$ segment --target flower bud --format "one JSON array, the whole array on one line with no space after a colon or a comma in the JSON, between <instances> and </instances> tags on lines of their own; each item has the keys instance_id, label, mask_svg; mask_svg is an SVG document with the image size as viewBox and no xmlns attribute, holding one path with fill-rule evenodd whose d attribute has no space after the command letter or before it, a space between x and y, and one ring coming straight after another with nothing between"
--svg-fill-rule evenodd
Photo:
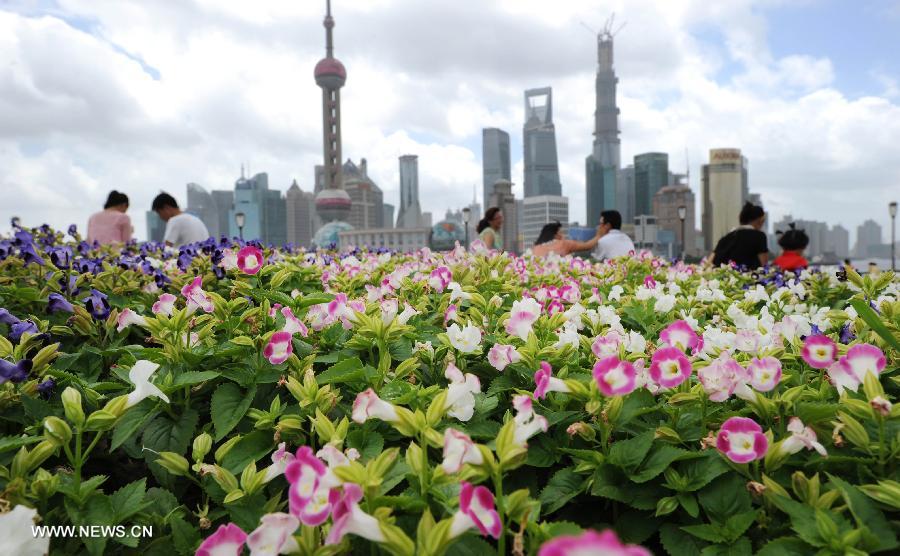
<instances>
[{"instance_id":1,"label":"flower bud","mask_svg":"<svg viewBox=\"0 0 900 556\"><path fill-rule=\"evenodd\" d=\"M37 468L52 455L57 451L58 446L55 442L48 440L44 440L36 445L33 450L29 454L27 460L27 469L30 470Z\"/></svg>"},{"instance_id":2,"label":"flower bud","mask_svg":"<svg viewBox=\"0 0 900 556\"><path fill-rule=\"evenodd\" d=\"M45 436L47 439L53 442L58 446L67 445L73 435L68 423L55 416L50 416L44 419Z\"/></svg>"},{"instance_id":3,"label":"flower bud","mask_svg":"<svg viewBox=\"0 0 900 556\"><path fill-rule=\"evenodd\" d=\"M241 439L243 435L236 435L227 441L219 447L216 451L214 455L216 462L221 462L222 460L227 454Z\"/></svg>"},{"instance_id":4,"label":"flower bud","mask_svg":"<svg viewBox=\"0 0 900 556\"><path fill-rule=\"evenodd\" d=\"M116 415L104 410L97 410L88 417L85 423L85 429L93 431L106 431L113 427L118 419Z\"/></svg>"},{"instance_id":5,"label":"flower bud","mask_svg":"<svg viewBox=\"0 0 900 556\"><path fill-rule=\"evenodd\" d=\"M58 475L54 475L40 467L35 473L32 479L30 488L35 496L41 499L45 499L51 497L57 492L60 480Z\"/></svg>"},{"instance_id":6,"label":"flower bud","mask_svg":"<svg viewBox=\"0 0 900 556\"><path fill-rule=\"evenodd\" d=\"M213 441L212 437L207 433L203 433L194 438L193 445L192 458L198 463L203 461L204 457L210 452Z\"/></svg>"},{"instance_id":7,"label":"flower bud","mask_svg":"<svg viewBox=\"0 0 900 556\"><path fill-rule=\"evenodd\" d=\"M104 406L103 410L117 417L121 417L126 410L127 399L128 397L127 395L123 395L112 399Z\"/></svg>"},{"instance_id":8,"label":"flower bud","mask_svg":"<svg viewBox=\"0 0 900 556\"><path fill-rule=\"evenodd\" d=\"M571 436L577 435L589 442L594 440L596 436L596 431L588 424L584 422L577 422L570 425L565 431Z\"/></svg>"},{"instance_id":9,"label":"flower bud","mask_svg":"<svg viewBox=\"0 0 900 556\"><path fill-rule=\"evenodd\" d=\"M667 515L675 511L678 507L679 503L677 497L673 496L669 496L661 499L657 503L655 516L662 516Z\"/></svg>"},{"instance_id":10,"label":"flower bud","mask_svg":"<svg viewBox=\"0 0 900 556\"><path fill-rule=\"evenodd\" d=\"M39 375L58 355L59 342L43 347L32 359L33 363L32 372Z\"/></svg>"},{"instance_id":11,"label":"flower bud","mask_svg":"<svg viewBox=\"0 0 900 556\"><path fill-rule=\"evenodd\" d=\"M876 396L869 402L872 408L875 412L883 417L888 417L891 415L892 407L892 403L883 397L881 396Z\"/></svg>"},{"instance_id":12,"label":"flower bud","mask_svg":"<svg viewBox=\"0 0 900 556\"><path fill-rule=\"evenodd\" d=\"M155 462L174 475L187 475L189 471L189 462L182 456L173 452L160 452L159 457Z\"/></svg>"},{"instance_id":13,"label":"flower bud","mask_svg":"<svg viewBox=\"0 0 900 556\"><path fill-rule=\"evenodd\" d=\"M70 386L65 389L61 395L62 402L66 418L78 427L84 426L85 417L82 405L81 393L76 389Z\"/></svg>"}]
</instances>

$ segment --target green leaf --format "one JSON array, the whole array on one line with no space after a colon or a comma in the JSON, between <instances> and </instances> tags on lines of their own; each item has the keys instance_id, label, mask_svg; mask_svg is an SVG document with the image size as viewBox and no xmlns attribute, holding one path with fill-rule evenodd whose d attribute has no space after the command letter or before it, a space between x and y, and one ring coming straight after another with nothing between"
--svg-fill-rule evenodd
<instances>
[{"instance_id":1,"label":"green leaf","mask_svg":"<svg viewBox=\"0 0 900 556\"><path fill-rule=\"evenodd\" d=\"M180 505L177 499L170 491L158 487L154 487L147 490L145 500L151 503L151 512L164 517L169 514Z\"/></svg>"},{"instance_id":2,"label":"green leaf","mask_svg":"<svg viewBox=\"0 0 900 556\"><path fill-rule=\"evenodd\" d=\"M749 539L744 537L729 545L711 545L704 548L701 552L701 556L752 556L752 546Z\"/></svg>"},{"instance_id":3,"label":"green leaf","mask_svg":"<svg viewBox=\"0 0 900 556\"><path fill-rule=\"evenodd\" d=\"M110 500L114 511L116 523L122 523L127 519L136 513L144 509L150 503L144 503L146 491L146 477L125 485L110 496Z\"/></svg>"},{"instance_id":4,"label":"green leaf","mask_svg":"<svg viewBox=\"0 0 900 556\"><path fill-rule=\"evenodd\" d=\"M159 412L156 400L146 399L137 405L129 409L118 421L113 431L112 439L109 451L112 452L133 436L140 427L157 416Z\"/></svg>"},{"instance_id":5,"label":"green leaf","mask_svg":"<svg viewBox=\"0 0 900 556\"><path fill-rule=\"evenodd\" d=\"M867 302L861 299L851 299L850 303L856 311L860 318L864 320L868 326L874 330L882 339L896 350L900 352L900 341L891 332L884 323L879 315L871 308Z\"/></svg>"},{"instance_id":6,"label":"green leaf","mask_svg":"<svg viewBox=\"0 0 900 556\"><path fill-rule=\"evenodd\" d=\"M718 477L730 470L728 466L715 451L707 451L702 459L690 460L679 464L679 470L687 482L688 487L686 491L696 491L704 487Z\"/></svg>"},{"instance_id":7,"label":"green leaf","mask_svg":"<svg viewBox=\"0 0 900 556\"><path fill-rule=\"evenodd\" d=\"M758 512L755 510L751 510L746 512L729 517L725 523L726 534L729 541L733 542L744 534L749 527L753 524L756 519Z\"/></svg>"},{"instance_id":8,"label":"green leaf","mask_svg":"<svg viewBox=\"0 0 900 556\"><path fill-rule=\"evenodd\" d=\"M542 505L543 514L550 514L556 511L562 507L570 500L582 492L585 482L585 478L576 473L573 468L567 467L556 472L552 477L545 488L541 491L539 499Z\"/></svg>"},{"instance_id":9,"label":"green leaf","mask_svg":"<svg viewBox=\"0 0 900 556\"><path fill-rule=\"evenodd\" d=\"M551 538L554 537L564 535L578 535L583 532L583 528L579 525L575 523L566 521L558 521L554 522L545 522L543 525Z\"/></svg>"},{"instance_id":10,"label":"green leaf","mask_svg":"<svg viewBox=\"0 0 900 556\"><path fill-rule=\"evenodd\" d=\"M769 542L758 551L756 556L805 556L814 552L814 549L800 539L793 537L782 537Z\"/></svg>"},{"instance_id":11,"label":"green leaf","mask_svg":"<svg viewBox=\"0 0 900 556\"><path fill-rule=\"evenodd\" d=\"M213 371L188 371L178 375L173 384L176 387L198 384L210 380L214 379L220 376L220 373Z\"/></svg>"},{"instance_id":12,"label":"green leaf","mask_svg":"<svg viewBox=\"0 0 900 556\"><path fill-rule=\"evenodd\" d=\"M709 542L718 543L723 543L728 541L728 539L724 534L721 527L713 524L702 524L698 525L682 526L681 529L696 537Z\"/></svg>"},{"instance_id":13,"label":"green leaf","mask_svg":"<svg viewBox=\"0 0 900 556\"><path fill-rule=\"evenodd\" d=\"M245 468L248 463L258 461L265 456L269 455L274 450L274 442L270 431L265 431L257 430L248 434L239 440L228 452L223 459L221 463L222 467L237 475ZM269 461L264 464L268 465Z\"/></svg>"},{"instance_id":14,"label":"green leaf","mask_svg":"<svg viewBox=\"0 0 900 556\"><path fill-rule=\"evenodd\" d=\"M751 500L745 486L746 480L736 473L732 473L718 478L697 494L700 504L711 518L719 521L724 522L730 517L751 510Z\"/></svg>"},{"instance_id":15,"label":"green leaf","mask_svg":"<svg viewBox=\"0 0 900 556\"><path fill-rule=\"evenodd\" d=\"M32 418L36 422L42 422L45 417L53 414L53 410L45 400L25 395L23 395L19 398L22 404L26 415Z\"/></svg>"},{"instance_id":16,"label":"green leaf","mask_svg":"<svg viewBox=\"0 0 900 556\"><path fill-rule=\"evenodd\" d=\"M693 536L681 530L678 525L671 523L665 523L660 530L660 540L663 547L670 556L695 556L700 553L704 545Z\"/></svg>"},{"instance_id":17,"label":"green leaf","mask_svg":"<svg viewBox=\"0 0 900 556\"><path fill-rule=\"evenodd\" d=\"M871 500L854 486L833 475L828 474L829 479L839 488L849 508L859 527L865 526L871 531L878 542L875 546L870 547L871 551L881 551L895 549L898 545L896 534L884 515Z\"/></svg>"},{"instance_id":18,"label":"green leaf","mask_svg":"<svg viewBox=\"0 0 900 556\"><path fill-rule=\"evenodd\" d=\"M593 478L594 482L591 491L591 495L603 497L625 503L634 508L642 510L651 510L655 509L659 496L658 487L647 483L635 484L629 481L626 474L613 465L601 464L596 469Z\"/></svg>"},{"instance_id":19,"label":"green leaf","mask_svg":"<svg viewBox=\"0 0 900 556\"><path fill-rule=\"evenodd\" d=\"M365 372L364 365L358 357L352 357L334 364L323 372L316 375L316 381L320 386L337 382L351 382L365 380Z\"/></svg>"},{"instance_id":20,"label":"green leaf","mask_svg":"<svg viewBox=\"0 0 900 556\"><path fill-rule=\"evenodd\" d=\"M683 456L692 454L691 452L666 444L659 444L642 463L630 478L636 483L642 483L650 480L662 473L671 463Z\"/></svg>"},{"instance_id":21,"label":"green leaf","mask_svg":"<svg viewBox=\"0 0 900 556\"><path fill-rule=\"evenodd\" d=\"M820 548L825 546L826 542L821 536L816 524L815 514L813 508L781 496L776 495L771 497L771 500L778 508L789 516L791 521L791 527L803 541L815 547Z\"/></svg>"},{"instance_id":22,"label":"green leaf","mask_svg":"<svg viewBox=\"0 0 900 556\"><path fill-rule=\"evenodd\" d=\"M40 437L5 437L0 440L0 453L12 450L35 443L39 442L43 439Z\"/></svg>"},{"instance_id":23,"label":"green leaf","mask_svg":"<svg viewBox=\"0 0 900 556\"><path fill-rule=\"evenodd\" d=\"M499 375L491 383L486 393L489 397L515 388L516 384L510 376L504 375Z\"/></svg>"},{"instance_id":24,"label":"green leaf","mask_svg":"<svg viewBox=\"0 0 900 556\"><path fill-rule=\"evenodd\" d=\"M474 439L492 439L496 437L501 427L499 422L488 420L481 421L469 422L464 425L455 425L453 426L468 434Z\"/></svg>"},{"instance_id":25,"label":"green leaf","mask_svg":"<svg viewBox=\"0 0 900 556\"><path fill-rule=\"evenodd\" d=\"M487 554L492 554L496 553L496 549L491 545L472 533L460 536L449 548L445 554L448 556L483 556Z\"/></svg>"},{"instance_id":26,"label":"green leaf","mask_svg":"<svg viewBox=\"0 0 900 556\"><path fill-rule=\"evenodd\" d=\"M226 383L219 386L213 394L210 408L211 418L215 428L215 441L217 442L224 438L241 420L249 408L255 394L256 389L255 385L245 394L236 384Z\"/></svg>"},{"instance_id":27,"label":"green leaf","mask_svg":"<svg viewBox=\"0 0 900 556\"><path fill-rule=\"evenodd\" d=\"M616 465L625 470L631 472L642 462L650 449L653 442L655 430L649 430L630 439L614 442L609 453L608 460L610 463Z\"/></svg>"},{"instance_id":28,"label":"green leaf","mask_svg":"<svg viewBox=\"0 0 900 556\"><path fill-rule=\"evenodd\" d=\"M174 548L181 554L193 554L195 549L200 544L200 534L198 528L189 524L182 517L176 516L169 519L169 523L172 530L172 537L174 544Z\"/></svg>"},{"instance_id":29,"label":"green leaf","mask_svg":"<svg viewBox=\"0 0 900 556\"><path fill-rule=\"evenodd\" d=\"M157 453L167 451L182 455L186 453L193 437L199 416L195 410L186 410L177 420L173 420L167 415L160 415L153 419L144 429L142 440L143 446L150 449L144 451L144 457L157 480L167 487L171 487L174 480L171 475L155 462L158 457Z\"/></svg>"},{"instance_id":30,"label":"green leaf","mask_svg":"<svg viewBox=\"0 0 900 556\"><path fill-rule=\"evenodd\" d=\"M367 431L360 429L356 429L347 435L347 443L349 447L356 448L360 454L361 463L367 462L375 458L383 451L384 445L384 439L379 433L372 431Z\"/></svg>"}]
</instances>

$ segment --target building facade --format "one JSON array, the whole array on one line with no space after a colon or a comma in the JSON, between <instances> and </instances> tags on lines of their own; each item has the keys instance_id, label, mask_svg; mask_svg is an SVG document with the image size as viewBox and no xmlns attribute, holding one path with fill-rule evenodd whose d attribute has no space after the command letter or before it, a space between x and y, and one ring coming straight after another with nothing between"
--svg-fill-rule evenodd
<instances>
[{"instance_id":1,"label":"building facade","mask_svg":"<svg viewBox=\"0 0 900 556\"><path fill-rule=\"evenodd\" d=\"M400 182L400 205L396 227L401 228L419 228L424 226L419 198L418 165L418 157L414 155L404 155L399 158Z\"/></svg>"},{"instance_id":2,"label":"building facade","mask_svg":"<svg viewBox=\"0 0 900 556\"><path fill-rule=\"evenodd\" d=\"M854 252L854 256L862 258L871 257L872 255L882 243L882 227L872 219L868 219L857 227L857 240Z\"/></svg>"},{"instance_id":3,"label":"building facade","mask_svg":"<svg viewBox=\"0 0 900 556\"><path fill-rule=\"evenodd\" d=\"M524 171L524 196L551 195L558 196L562 194L559 172L555 131L552 115L552 87L525 90L525 123L523 129Z\"/></svg>"},{"instance_id":4,"label":"building facade","mask_svg":"<svg viewBox=\"0 0 900 556\"><path fill-rule=\"evenodd\" d=\"M212 237L230 237L230 223L229 216L232 211L234 200L234 190L212 190L211 194L216 210L216 218L215 233L213 233L213 228L209 228Z\"/></svg>"},{"instance_id":5,"label":"building facade","mask_svg":"<svg viewBox=\"0 0 900 556\"><path fill-rule=\"evenodd\" d=\"M653 214L653 198L659 190L671 183L668 167L668 154L656 152L639 154L634 157L634 211L636 216Z\"/></svg>"},{"instance_id":6,"label":"building facade","mask_svg":"<svg viewBox=\"0 0 900 556\"><path fill-rule=\"evenodd\" d=\"M658 229L655 216L651 215L637 215L634 220L633 231L634 243L636 250L648 250L652 251L656 248L657 242Z\"/></svg>"},{"instance_id":7,"label":"building facade","mask_svg":"<svg viewBox=\"0 0 900 556\"><path fill-rule=\"evenodd\" d=\"M165 229L166 223L161 220L158 214L153 210L146 211L147 233L147 240L153 242L162 242L165 235Z\"/></svg>"},{"instance_id":8,"label":"building facade","mask_svg":"<svg viewBox=\"0 0 900 556\"><path fill-rule=\"evenodd\" d=\"M286 228L287 242L297 246L307 247L311 245L315 229L315 194L302 191L295 179L285 194L286 216Z\"/></svg>"},{"instance_id":9,"label":"building facade","mask_svg":"<svg viewBox=\"0 0 900 556\"><path fill-rule=\"evenodd\" d=\"M201 219L207 227L211 237L219 237L220 235L218 214L213 197L207 190L198 184L194 183L187 183L186 190L187 203L186 210Z\"/></svg>"},{"instance_id":10,"label":"building facade","mask_svg":"<svg viewBox=\"0 0 900 556\"><path fill-rule=\"evenodd\" d=\"M382 227L387 228L394 228L394 217L395 205L387 203L382 203L383 210Z\"/></svg>"},{"instance_id":11,"label":"building facade","mask_svg":"<svg viewBox=\"0 0 900 556\"><path fill-rule=\"evenodd\" d=\"M741 155L740 149L711 149L709 155L709 163L702 166L703 220L704 243L706 251L711 251L720 238L739 225L739 214L744 202L749 197L748 186L748 170L747 159Z\"/></svg>"},{"instance_id":12,"label":"building facade","mask_svg":"<svg viewBox=\"0 0 900 556\"><path fill-rule=\"evenodd\" d=\"M510 139L508 133L498 128L483 128L482 133L483 193L483 203L487 203L493 192L493 186L497 179L511 180Z\"/></svg>"},{"instance_id":13,"label":"building facade","mask_svg":"<svg viewBox=\"0 0 900 556\"><path fill-rule=\"evenodd\" d=\"M342 166L343 186L352 202L350 213L346 221L355 228L362 229L384 228L383 192L367 174L367 162L364 157L357 166L349 158Z\"/></svg>"},{"instance_id":14,"label":"building facade","mask_svg":"<svg viewBox=\"0 0 900 556\"><path fill-rule=\"evenodd\" d=\"M679 255L683 252L687 255L698 255L694 248L696 241L694 236L696 223L695 208L695 197L693 191L685 185L671 185L661 188L653 197L653 214L656 218L656 223L659 230L664 230L673 232L675 255ZM678 210L680 206L685 206L685 219L683 224L678 214Z\"/></svg>"},{"instance_id":15,"label":"building facade","mask_svg":"<svg viewBox=\"0 0 900 556\"><path fill-rule=\"evenodd\" d=\"M620 169L617 175L616 186L615 209L620 213L623 222L632 222L635 215L635 195L634 180L635 176L634 167L631 163L627 167Z\"/></svg>"},{"instance_id":16,"label":"building facade","mask_svg":"<svg viewBox=\"0 0 900 556\"><path fill-rule=\"evenodd\" d=\"M564 232L568 228L569 220L569 201L567 197L542 195L533 197L527 197L522 200L523 208L522 220L520 226L523 238L522 250L527 249L533 246L540 233L543 226L549 223L558 221L562 224Z\"/></svg>"},{"instance_id":17,"label":"building facade","mask_svg":"<svg viewBox=\"0 0 900 556\"><path fill-rule=\"evenodd\" d=\"M518 252L519 234L518 214L515 197L512 192L512 183L507 180L497 180L494 185L494 192L486 206L491 207L497 207L501 209L504 219L501 231L504 243L503 250L510 252Z\"/></svg>"},{"instance_id":18,"label":"building facade","mask_svg":"<svg viewBox=\"0 0 900 556\"><path fill-rule=\"evenodd\" d=\"M615 209L622 213L624 221L625 214L620 206L628 201L620 201L619 196L629 192L619 187L618 182L620 178L620 131L618 125L619 109L617 105L617 86L618 80L614 68L614 43L611 28L607 28L597 35L597 71L595 81L595 92L594 135L592 152L586 159L586 222L588 226L598 223L602 211Z\"/></svg>"},{"instance_id":19,"label":"building facade","mask_svg":"<svg viewBox=\"0 0 900 556\"><path fill-rule=\"evenodd\" d=\"M342 231L338 232L340 249L348 249L352 247L385 248L397 251L406 252L418 250L428 245L428 241L431 228L421 227L423 228L390 228Z\"/></svg>"}]
</instances>

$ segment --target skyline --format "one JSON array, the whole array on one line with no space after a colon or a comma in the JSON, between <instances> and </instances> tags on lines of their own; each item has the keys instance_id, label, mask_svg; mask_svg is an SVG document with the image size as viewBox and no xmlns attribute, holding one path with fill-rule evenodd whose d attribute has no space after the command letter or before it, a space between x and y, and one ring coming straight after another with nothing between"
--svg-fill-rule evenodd
<instances>
[{"instance_id":1,"label":"skyline","mask_svg":"<svg viewBox=\"0 0 900 556\"><path fill-rule=\"evenodd\" d=\"M611 11L628 24L616 39L623 166L640 152L669 152L671 171L680 172L685 145L690 150L692 189L699 199L699 168L711 147L739 147L750 160L750 188L761 195L773 222L783 215L842 224L852 231L868 217L888 228L887 201L900 185L900 172L890 166L900 123L897 86L885 81L882 91L854 91L844 83L845 66L812 49L782 53L783 33L764 33L772 3L756 9L743 2L700 15L696 5L654 7L646 3L586 2L560 8L545 22L528 5L497 2L484 8L487 21L515 32L505 44L494 43L493 55L480 60L464 47L437 56L431 70L420 58L450 31L404 27L410 38L421 38L422 52L398 52L397 45L366 30L375 18L388 32L404 21L429 22L447 14L449 27L470 20L472 2L457 10L383 1L378 3L338 2L337 53L350 73L342 101L346 158L368 158L372 177L395 205L398 197L397 155L419 154L423 210L438 213L467 201L472 184L481 182L481 127L498 127L510 132L514 191L522 197L521 94L527 88L553 86L562 191L576 206L584 200L583 155L591 149L597 40L577 24L584 19L596 27ZM6 53L15 70L0 74L0 87L13 90L14 103L0 100L0 112L12 125L0 132L0 161L6 169L0 183L3 216L18 215L35 224L47 221L61 228L76 218L81 226L113 188L129 193L137 236L143 236L143 208L160 188L183 200L184 183L195 182L212 191L232 184L240 159L269 174L271 187L284 192L295 178L304 191L313 191L313 164L321 162L321 93L311 79L313 65L321 56L321 6L264 3L250 13L236 13L240 7L192 8L198 30L177 34L180 21L160 32L129 28L127 15L143 10L150 20L183 8L127 5L106 6L97 14L89 4L68 0L55 5L40 1L16 2L0 13L0 24L14 39ZM661 23L641 11L686 24L673 37L676 53L645 31ZM62 41L71 64L50 65L42 51ZM717 66L704 48L718 32L727 38ZM528 43L554 40L552 60ZM483 22L475 26L471 42L481 46L486 41ZM188 70L209 59L219 65L195 76ZM866 37L858 37L859 62L883 63L862 53ZM447 92L435 84L452 77L458 85ZM185 95L204 78L210 78L198 95ZM830 2L806 2L813 12ZM264 37L238 30L272 31ZM529 67L500 67L510 60ZM301 36L286 36L286 29L302 30Z\"/></svg>"}]
</instances>

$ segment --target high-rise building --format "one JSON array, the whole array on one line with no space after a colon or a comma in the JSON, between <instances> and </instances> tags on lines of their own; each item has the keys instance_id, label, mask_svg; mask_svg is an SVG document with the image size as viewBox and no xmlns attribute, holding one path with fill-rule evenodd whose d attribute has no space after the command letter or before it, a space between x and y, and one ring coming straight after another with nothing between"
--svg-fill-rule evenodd
<instances>
[{"instance_id":1,"label":"high-rise building","mask_svg":"<svg viewBox=\"0 0 900 556\"><path fill-rule=\"evenodd\" d=\"M631 190L617 187L620 164L620 143L618 122L619 110L616 99L618 79L614 69L614 50L613 35L610 22L597 37L597 55L598 63L595 81L595 92L596 96L592 152L585 160L586 176L586 222L589 227L599 222L601 211L617 209L625 217L623 209L629 202L616 199L620 193L631 194Z\"/></svg>"},{"instance_id":2,"label":"high-rise building","mask_svg":"<svg viewBox=\"0 0 900 556\"><path fill-rule=\"evenodd\" d=\"M422 227L431 228L433 225L433 215L431 211L427 211L422 213L421 223L422 221Z\"/></svg>"},{"instance_id":3,"label":"high-rise building","mask_svg":"<svg viewBox=\"0 0 900 556\"><path fill-rule=\"evenodd\" d=\"M417 228L425 226L419 200L418 167L418 155L404 155L399 158L400 180L400 206L397 221L397 228Z\"/></svg>"},{"instance_id":4,"label":"high-rise building","mask_svg":"<svg viewBox=\"0 0 900 556\"><path fill-rule=\"evenodd\" d=\"M615 183L616 187L615 202L614 209L619 211L622 217L623 223L631 223L635 215L635 171L634 166L630 164L625 168L619 169ZM594 222L587 222L588 226ZM597 221L599 223L599 212ZM607 210L604 206L602 210Z\"/></svg>"},{"instance_id":5,"label":"high-rise building","mask_svg":"<svg viewBox=\"0 0 900 556\"><path fill-rule=\"evenodd\" d=\"M357 166L349 159L343 164L342 173L344 184L344 189L352 200L351 209L346 221L355 228L364 229L383 228L383 192L367 174L367 162L364 157Z\"/></svg>"},{"instance_id":6,"label":"high-rise building","mask_svg":"<svg viewBox=\"0 0 900 556\"><path fill-rule=\"evenodd\" d=\"M310 192L305 192L301 190L295 179L285 194L286 216L286 226L287 242L297 246L310 247L315 229L315 195Z\"/></svg>"},{"instance_id":7,"label":"high-rise building","mask_svg":"<svg viewBox=\"0 0 900 556\"><path fill-rule=\"evenodd\" d=\"M164 238L166 223L162 221L158 214L152 210L146 211L147 233L147 237L148 241L157 242L162 242Z\"/></svg>"},{"instance_id":8,"label":"high-rise building","mask_svg":"<svg viewBox=\"0 0 900 556\"><path fill-rule=\"evenodd\" d=\"M286 202L279 190L268 190L263 193L264 205L264 222L263 235L267 244L278 246L284 245L287 241L287 223Z\"/></svg>"},{"instance_id":9,"label":"high-rise building","mask_svg":"<svg viewBox=\"0 0 900 556\"><path fill-rule=\"evenodd\" d=\"M871 254L882 242L882 227L872 219L868 219L857 227L857 239L854 254L857 257L864 258L872 256Z\"/></svg>"},{"instance_id":10,"label":"high-rise building","mask_svg":"<svg viewBox=\"0 0 900 556\"><path fill-rule=\"evenodd\" d=\"M493 186L496 180L500 179L511 180L510 144L509 133L497 128L483 128L482 133L483 192L483 201L485 205L493 192Z\"/></svg>"},{"instance_id":11,"label":"high-rise building","mask_svg":"<svg viewBox=\"0 0 900 556\"><path fill-rule=\"evenodd\" d=\"M693 191L687 185L669 185L662 188L653 196L653 214L656 218L657 229L673 232L675 241L676 256L684 250L685 254L696 255L694 247L696 242L694 236L696 220L695 211L695 197ZM680 206L685 206L685 219L683 224L678 214L678 210ZM685 232L682 238L682 228Z\"/></svg>"},{"instance_id":12,"label":"high-rise building","mask_svg":"<svg viewBox=\"0 0 900 556\"><path fill-rule=\"evenodd\" d=\"M207 227L211 237L219 237L219 221L217 211L213 197L206 189L195 183L188 183L186 187L187 203L186 210L201 219Z\"/></svg>"},{"instance_id":13,"label":"high-rise building","mask_svg":"<svg viewBox=\"0 0 900 556\"><path fill-rule=\"evenodd\" d=\"M744 201L749 197L748 188L748 166L747 159L741 155L740 149L711 149L709 155L709 163L702 166L703 218L703 229L705 250L711 251L719 239L731 230L739 225L739 215Z\"/></svg>"},{"instance_id":14,"label":"high-rise building","mask_svg":"<svg viewBox=\"0 0 900 556\"><path fill-rule=\"evenodd\" d=\"M501 230L504 245L503 250L510 252L517 252L519 241L519 232L518 213L516 199L512 192L512 184L509 180L496 180L494 187L494 191L487 204L488 207L499 207L504 217L503 224Z\"/></svg>"},{"instance_id":15,"label":"high-rise building","mask_svg":"<svg viewBox=\"0 0 900 556\"><path fill-rule=\"evenodd\" d=\"M653 213L653 198L658 191L670 183L668 165L668 154L655 152L639 154L634 157L634 193L635 203L634 207L635 215L645 215Z\"/></svg>"},{"instance_id":16,"label":"high-rise building","mask_svg":"<svg viewBox=\"0 0 900 556\"><path fill-rule=\"evenodd\" d=\"M558 164L555 131L552 116L552 88L546 87L525 90L525 122L523 130L524 170L524 196L551 195L562 195Z\"/></svg>"},{"instance_id":17,"label":"high-rise building","mask_svg":"<svg viewBox=\"0 0 900 556\"><path fill-rule=\"evenodd\" d=\"M212 190L211 195L216 213L215 233L213 233L213 227L209 227L211 237L220 237L224 236L229 237L230 233L230 223L229 216L232 211L234 200L234 190Z\"/></svg>"},{"instance_id":18,"label":"high-rise building","mask_svg":"<svg viewBox=\"0 0 900 556\"><path fill-rule=\"evenodd\" d=\"M384 228L394 228L394 215L395 205L387 203L382 203L383 211L383 216L382 220Z\"/></svg>"},{"instance_id":19,"label":"high-rise building","mask_svg":"<svg viewBox=\"0 0 900 556\"><path fill-rule=\"evenodd\" d=\"M316 202L317 213L323 222L346 221L351 209L352 202L349 195L343 188L341 146L340 95L340 90L346 82L347 73L342 63L333 56L333 29L335 24L331 13L329 0L323 24L326 30L326 56L315 65L314 76L317 84L322 90L324 167L323 168L323 188L317 193Z\"/></svg>"},{"instance_id":20,"label":"high-rise building","mask_svg":"<svg viewBox=\"0 0 900 556\"><path fill-rule=\"evenodd\" d=\"M561 196L540 195L542 196L527 197L522 200L523 208L523 218L520 226L523 237L523 250L532 247L538 237L543 226L549 223L558 221L562 224L564 229L568 227L569 219L569 203L568 198Z\"/></svg>"},{"instance_id":21,"label":"high-rise building","mask_svg":"<svg viewBox=\"0 0 900 556\"><path fill-rule=\"evenodd\" d=\"M832 253L837 259L842 260L849 257L849 231L839 224L833 226L828 233L826 244L826 253Z\"/></svg>"},{"instance_id":22,"label":"high-rise building","mask_svg":"<svg viewBox=\"0 0 900 556\"><path fill-rule=\"evenodd\" d=\"M236 237L241 233L235 221L235 214L244 213L244 226L242 231L244 239L257 239L265 243L276 244L283 244L286 240L286 216L284 202L279 191L269 189L267 173L258 173L251 178L241 177L235 183L233 206L229 212L229 228L228 233L230 237Z\"/></svg>"}]
</instances>

